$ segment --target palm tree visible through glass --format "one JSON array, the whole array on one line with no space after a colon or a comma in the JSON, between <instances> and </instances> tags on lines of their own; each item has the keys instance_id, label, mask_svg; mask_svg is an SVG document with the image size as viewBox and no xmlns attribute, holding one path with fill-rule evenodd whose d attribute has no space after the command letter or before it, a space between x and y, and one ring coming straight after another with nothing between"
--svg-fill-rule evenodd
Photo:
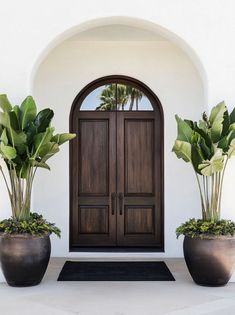
<instances>
[{"instance_id":1,"label":"palm tree visible through glass","mask_svg":"<svg viewBox=\"0 0 235 315\"><path fill-rule=\"evenodd\" d=\"M111 83L112 84L107 84L94 89L91 93L87 95L82 104L80 110L84 111L85 110L108 111L152 111L153 109L150 101L146 95L142 91L135 87L130 85L123 84Z\"/></svg>"},{"instance_id":2,"label":"palm tree visible through glass","mask_svg":"<svg viewBox=\"0 0 235 315\"><path fill-rule=\"evenodd\" d=\"M101 93L100 98L101 103L97 106L96 110L104 111L111 110L120 110L124 111L125 110L129 111L136 110L136 111L141 110L153 110L150 102L143 92L136 88L132 86L123 84L111 84L105 86ZM142 99L142 103L140 103L141 101Z\"/></svg>"}]
</instances>

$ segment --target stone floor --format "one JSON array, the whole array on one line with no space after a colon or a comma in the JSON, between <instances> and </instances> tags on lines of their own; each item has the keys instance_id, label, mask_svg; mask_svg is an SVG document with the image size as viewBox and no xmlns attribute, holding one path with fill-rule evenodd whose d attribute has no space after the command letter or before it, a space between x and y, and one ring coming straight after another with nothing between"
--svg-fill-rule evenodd
<instances>
[{"instance_id":1,"label":"stone floor","mask_svg":"<svg viewBox=\"0 0 235 315\"><path fill-rule=\"evenodd\" d=\"M46 276L40 286L25 288L13 288L8 286L4 283L0 283L0 315L9 315L13 314L18 315L67 315L71 314L88 315L156 315L160 314L177 315L199 315L203 314L218 315L235 315L235 283L230 283L224 287L215 288L201 287L194 284L191 279L186 269L185 262L181 259L164 259L176 279L176 282L55 282L65 259L61 258L55 258L51 260Z\"/></svg>"}]
</instances>

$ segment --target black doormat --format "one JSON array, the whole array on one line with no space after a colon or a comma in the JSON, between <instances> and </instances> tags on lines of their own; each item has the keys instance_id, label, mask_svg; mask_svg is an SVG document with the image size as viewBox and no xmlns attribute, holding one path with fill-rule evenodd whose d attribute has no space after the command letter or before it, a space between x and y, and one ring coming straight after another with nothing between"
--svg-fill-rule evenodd
<instances>
[{"instance_id":1,"label":"black doormat","mask_svg":"<svg viewBox=\"0 0 235 315\"><path fill-rule=\"evenodd\" d=\"M62 269L58 278L58 281L175 281L173 276L164 262L160 261L150 262L102 262L84 262L66 261Z\"/></svg>"}]
</instances>

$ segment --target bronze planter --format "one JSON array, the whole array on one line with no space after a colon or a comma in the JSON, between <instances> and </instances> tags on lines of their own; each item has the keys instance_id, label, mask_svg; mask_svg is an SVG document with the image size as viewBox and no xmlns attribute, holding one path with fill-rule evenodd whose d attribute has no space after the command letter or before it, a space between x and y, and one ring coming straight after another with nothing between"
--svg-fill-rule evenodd
<instances>
[{"instance_id":1,"label":"bronze planter","mask_svg":"<svg viewBox=\"0 0 235 315\"><path fill-rule=\"evenodd\" d=\"M42 237L25 234L18 234L14 235L1 235L0 240L0 259L2 270L7 282L11 286L15 286L19 287L32 286L36 285L40 283L46 271L50 257L51 247L50 239L49 235L42 236Z\"/></svg>"},{"instance_id":2,"label":"bronze planter","mask_svg":"<svg viewBox=\"0 0 235 315\"><path fill-rule=\"evenodd\" d=\"M226 285L230 278L233 272L235 260L235 237L219 236L213 237L201 238L197 237L193 238L185 236L183 245L184 253L185 260L189 271L195 283L205 286L221 286Z\"/></svg>"}]
</instances>

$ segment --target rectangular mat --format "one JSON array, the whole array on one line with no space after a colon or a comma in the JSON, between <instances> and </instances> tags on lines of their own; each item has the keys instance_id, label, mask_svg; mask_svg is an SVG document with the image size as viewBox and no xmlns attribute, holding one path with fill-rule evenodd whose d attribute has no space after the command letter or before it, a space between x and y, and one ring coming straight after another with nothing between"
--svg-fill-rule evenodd
<instances>
[{"instance_id":1,"label":"rectangular mat","mask_svg":"<svg viewBox=\"0 0 235 315\"><path fill-rule=\"evenodd\" d=\"M66 261L58 277L58 281L176 281L168 268L164 262L160 261L151 261L145 262L141 261L129 262L124 261L118 262L102 262Z\"/></svg>"}]
</instances>

